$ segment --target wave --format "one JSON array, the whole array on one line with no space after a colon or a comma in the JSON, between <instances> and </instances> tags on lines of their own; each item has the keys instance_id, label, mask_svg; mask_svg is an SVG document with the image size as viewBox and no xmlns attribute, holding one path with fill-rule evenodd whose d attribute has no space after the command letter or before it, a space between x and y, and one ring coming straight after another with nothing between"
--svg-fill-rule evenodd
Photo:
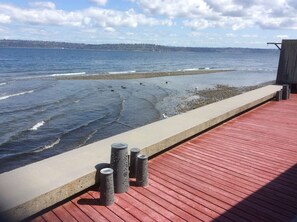
<instances>
[{"instance_id":1,"label":"wave","mask_svg":"<svg viewBox=\"0 0 297 222\"><path fill-rule=\"evenodd\" d=\"M209 70L214 68L206 67L200 67L198 68L192 68L180 69L176 70L179 72L183 71L184 72L196 71L201 70Z\"/></svg>"},{"instance_id":2,"label":"wave","mask_svg":"<svg viewBox=\"0 0 297 222\"><path fill-rule=\"evenodd\" d=\"M2 83L0 83L0 86L8 84L4 82Z\"/></svg>"},{"instance_id":3,"label":"wave","mask_svg":"<svg viewBox=\"0 0 297 222\"><path fill-rule=\"evenodd\" d=\"M77 72L75 73L66 73L54 74L50 75L51 77L64 76L68 76L79 75L83 75L87 73L85 72Z\"/></svg>"},{"instance_id":4,"label":"wave","mask_svg":"<svg viewBox=\"0 0 297 222\"><path fill-rule=\"evenodd\" d=\"M19 61L16 59L4 59L0 58L0 61Z\"/></svg>"},{"instance_id":5,"label":"wave","mask_svg":"<svg viewBox=\"0 0 297 222\"><path fill-rule=\"evenodd\" d=\"M45 121L41 121L36 124L31 128L28 130L35 131L39 129L39 128L45 124Z\"/></svg>"},{"instance_id":6,"label":"wave","mask_svg":"<svg viewBox=\"0 0 297 222\"><path fill-rule=\"evenodd\" d=\"M22 95L27 94L33 93L35 91L33 90L29 90L31 91L26 91L14 94L4 96L0 97L0 100L5 100L9 98Z\"/></svg>"},{"instance_id":7,"label":"wave","mask_svg":"<svg viewBox=\"0 0 297 222\"><path fill-rule=\"evenodd\" d=\"M108 74L123 74L136 73L136 71L134 70L130 70L132 71L118 71L108 72Z\"/></svg>"},{"instance_id":8,"label":"wave","mask_svg":"<svg viewBox=\"0 0 297 222\"><path fill-rule=\"evenodd\" d=\"M48 149L50 149L57 145L58 144L59 144L61 139L59 138L57 139L51 143L42 147L40 147L33 149L17 153L3 154L0 155L0 159L12 158L16 158L18 156L23 156L29 154L38 153Z\"/></svg>"},{"instance_id":9,"label":"wave","mask_svg":"<svg viewBox=\"0 0 297 222\"><path fill-rule=\"evenodd\" d=\"M59 137L58 139L48 145L46 145L33 151L34 153L38 153L48 149L52 148L56 145L60 143L61 139Z\"/></svg>"},{"instance_id":10,"label":"wave","mask_svg":"<svg viewBox=\"0 0 297 222\"><path fill-rule=\"evenodd\" d=\"M97 130L95 130L89 134L86 138L79 146L80 147L85 145L93 136L94 135L98 132L98 128Z\"/></svg>"},{"instance_id":11,"label":"wave","mask_svg":"<svg viewBox=\"0 0 297 222\"><path fill-rule=\"evenodd\" d=\"M183 71L196 71L200 69L198 68L190 68L186 69L181 70Z\"/></svg>"}]
</instances>

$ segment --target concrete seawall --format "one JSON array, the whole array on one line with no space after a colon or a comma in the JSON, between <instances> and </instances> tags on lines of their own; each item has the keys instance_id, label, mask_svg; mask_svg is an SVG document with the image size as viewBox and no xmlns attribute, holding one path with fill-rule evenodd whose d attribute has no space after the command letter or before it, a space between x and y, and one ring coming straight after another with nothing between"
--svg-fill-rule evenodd
<instances>
[{"instance_id":1,"label":"concrete seawall","mask_svg":"<svg viewBox=\"0 0 297 222\"><path fill-rule=\"evenodd\" d=\"M273 86L271 85L202 107L198 109L160 121L111 137L89 145L56 156L7 172L0 175L0 213L16 220L20 220L36 213L43 209L52 205L93 185L98 182L97 173L99 169L109 163L110 157L110 144L117 142L124 142L129 144L129 148L137 147L141 149L141 152L151 156L209 128L264 102L273 98L278 90L282 88L281 86Z\"/></svg>"}]
</instances>

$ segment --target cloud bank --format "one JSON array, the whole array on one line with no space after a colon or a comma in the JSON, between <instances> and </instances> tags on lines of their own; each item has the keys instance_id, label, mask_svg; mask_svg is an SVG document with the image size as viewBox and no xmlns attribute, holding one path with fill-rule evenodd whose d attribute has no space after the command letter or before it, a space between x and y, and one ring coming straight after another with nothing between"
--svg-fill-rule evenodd
<instances>
[{"instance_id":1,"label":"cloud bank","mask_svg":"<svg viewBox=\"0 0 297 222\"><path fill-rule=\"evenodd\" d=\"M0 4L0 23L17 23L43 25L70 26L77 26L75 27L83 26L94 27L94 26L115 28L116 27L136 27L140 25L155 26L169 26L173 23L168 19L161 20L146 16L147 15L137 13L132 9L125 11L120 11L95 7L91 7L77 11L68 11L56 9L55 4L51 2L35 2L30 4L31 8L22 8L12 5L4 4ZM107 1L100 0L96 0L96 3L104 3Z\"/></svg>"},{"instance_id":2,"label":"cloud bank","mask_svg":"<svg viewBox=\"0 0 297 222\"><path fill-rule=\"evenodd\" d=\"M297 19L296 15L297 11L297 4L295 0L272 0L268 1L250 0L181 0L174 1L170 0L131 0L132 2L137 3L144 12L153 15L162 15L169 18L180 18L184 19L184 25L193 29L194 30L198 30L208 28L213 28L217 27L230 28L234 30L257 26L263 29L297 29Z\"/></svg>"},{"instance_id":3,"label":"cloud bank","mask_svg":"<svg viewBox=\"0 0 297 222\"><path fill-rule=\"evenodd\" d=\"M44 1L30 1L27 6L19 6L14 4L0 3L0 33L3 38L24 38L35 39L39 37L45 39L55 36L56 40L71 41L95 41L100 42L104 41L137 43L144 42L171 45L200 45L205 43L211 45L218 43L225 44L228 39L229 45L242 44L239 40L233 41L238 37L244 39L244 44L260 44L272 40L271 36L278 41L282 38L292 38L297 27L297 0L291 0L165 0L89 0L84 3L85 7L74 10L62 8L60 2ZM122 7L114 7L121 2ZM75 40L73 36L78 36Z\"/></svg>"}]
</instances>

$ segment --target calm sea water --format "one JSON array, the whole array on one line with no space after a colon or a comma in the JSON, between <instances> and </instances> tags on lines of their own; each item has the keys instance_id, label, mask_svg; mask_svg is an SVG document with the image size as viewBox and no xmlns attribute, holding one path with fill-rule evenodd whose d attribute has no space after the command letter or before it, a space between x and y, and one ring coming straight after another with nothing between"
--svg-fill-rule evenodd
<instances>
[{"instance_id":1,"label":"calm sea water","mask_svg":"<svg viewBox=\"0 0 297 222\"><path fill-rule=\"evenodd\" d=\"M224 53L206 52L202 53L186 52L140 52L118 51L67 50L57 49L27 49L1 48L0 53L0 172L4 172L99 140L152 122L161 119L164 112L169 113L180 100L190 91L197 87L201 89L219 84L227 84L235 86L253 85L275 79L279 55L278 51L255 52L245 53L240 52ZM76 80L57 80L52 77L66 75L79 75L101 73L115 74L119 72L148 72L185 70L198 68L215 69L234 69L238 71L215 74L191 76L164 77L149 79L127 80L100 80L96 81Z\"/></svg>"}]
</instances>

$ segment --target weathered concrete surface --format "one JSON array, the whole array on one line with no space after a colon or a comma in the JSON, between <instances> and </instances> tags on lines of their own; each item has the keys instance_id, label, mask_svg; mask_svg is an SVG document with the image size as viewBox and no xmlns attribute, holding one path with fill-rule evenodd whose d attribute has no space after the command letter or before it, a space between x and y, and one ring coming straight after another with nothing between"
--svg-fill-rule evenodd
<instances>
[{"instance_id":1,"label":"weathered concrete surface","mask_svg":"<svg viewBox=\"0 0 297 222\"><path fill-rule=\"evenodd\" d=\"M99 175L100 168L106 167L110 160L111 143L122 142L128 143L130 148L137 147L141 149L141 153L151 156L208 128L274 97L277 91L281 89L281 86L273 86L271 85L237 96L205 106L195 110L144 126L97 142L44 160L1 174L0 175L0 200L1 202L0 211L2 215L7 215L15 220L20 220L34 214L39 211L95 184Z\"/></svg>"}]
</instances>

